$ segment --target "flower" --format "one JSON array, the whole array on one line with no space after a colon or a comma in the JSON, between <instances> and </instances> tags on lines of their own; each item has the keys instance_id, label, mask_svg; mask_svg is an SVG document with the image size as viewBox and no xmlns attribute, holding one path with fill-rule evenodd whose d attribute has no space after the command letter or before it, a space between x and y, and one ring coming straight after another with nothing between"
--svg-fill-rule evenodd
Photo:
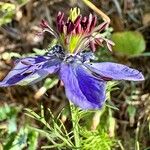
<instances>
[{"instance_id":1,"label":"flower","mask_svg":"<svg viewBox=\"0 0 150 150\"><path fill-rule=\"evenodd\" d=\"M91 41L93 44L92 48L94 48L96 43L102 45L106 42L109 48L113 43L105 38L101 36L101 34L96 32L106 29L107 23L103 23L97 27L95 27L96 23L96 17L90 14L88 18L86 17L82 17L79 12L79 9L75 8L76 9L72 9L69 17L65 22L64 18L64 14L60 12L58 13L57 22L57 32L55 31L44 21L41 22L41 26L44 32L49 32L55 36L58 40L58 44L49 50L45 55L32 57L23 58L17 61L15 66L8 74L0 83L0 87L5 87L15 85L30 85L35 83L41 80L49 75L54 73L58 75L59 79L63 82L67 98L71 101L76 105L83 109L98 109L102 107L105 101L106 89L106 85L107 81L114 80L121 80L140 81L144 80L142 73L135 69L130 68L124 65L110 62L95 63L91 60L94 60L94 56L93 51L88 51L87 48L90 49L91 47Z\"/></svg>"}]
</instances>

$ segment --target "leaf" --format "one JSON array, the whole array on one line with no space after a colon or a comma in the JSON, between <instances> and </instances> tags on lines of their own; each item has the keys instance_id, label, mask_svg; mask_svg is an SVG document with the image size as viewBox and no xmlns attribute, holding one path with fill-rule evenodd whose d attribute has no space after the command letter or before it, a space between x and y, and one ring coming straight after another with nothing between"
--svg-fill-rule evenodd
<instances>
[{"instance_id":1,"label":"leaf","mask_svg":"<svg viewBox=\"0 0 150 150\"><path fill-rule=\"evenodd\" d=\"M6 119L11 119L15 117L15 119L17 115L21 110L21 106L17 107L18 106L9 106L8 104L4 104L4 106L0 107L0 121L2 121Z\"/></svg>"},{"instance_id":2,"label":"leaf","mask_svg":"<svg viewBox=\"0 0 150 150\"><path fill-rule=\"evenodd\" d=\"M129 105L127 109L127 111L130 117L133 116L135 116L136 112L136 108L134 106L130 105Z\"/></svg>"},{"instance_id":3,"label":"leaf","mask_svg":"<svg viewBox=\"0 0 150 150\"><path fill-rule=\"evenodd\" d=\"M17 126L16 117L14 117L8 120L8 132L9 134L17 131Z\"/></svg>"},{"instance_id":4,"label":"leaf","mask_svg":"<svg viewBox=\"0 0 150 150\"><path fill-rule=\"evenodd\" d=\"M38 132L30 129L27 130L29 130L28 137L28 146L29 144L28 149L31 150L36 150L38 146L38 136L39 136Z\"/></svg>"},{"instance_id":5,"label":"leaf","mask_svg":"<svg viewBox=\"0 0 150 150\"><path fill-rule=\"evenodd\" d=\"M14 15L16 7L14 4L8 3L0 2L0 26L4 24L6 24L10 22L11 22L12 19Z\"/></svg>"},{"instance_id":6,"label":"leaf","mask_svg":"<svg viewBox=\"0 0 150 150\"><path fill-rule=\"evenodd\" d=\"M46 54L47 51L41 49L35 48L33 48L33 50L36 54L37 55L42 55Z\"/></svg>"},{"instance_id":7,"label":"leaf","mask_svg":"<svg viewBox=\"0 0 150 150\"><path fill-rule=\"evenodd\" d=\"M6 144L5 142L3 149L6 150L10 150L12 146L14 139L15 141L16 133L11 133L10 135L9 133L9 138L5 140Z\"/></svg>"},{"instance_id":8,"label":"leaf","mask_svg":"<svg viewBox=\"0 0 150 150\"><path fill-rule=\"evenodd\" d=\"M44 83L44 87L47 89L51 89L52 88L58 83L58 79L55 79L47 78Z\"/></svg>"},{"instance_id":9,"label":"leaf","mask_svg":"<svg viewBox=\"0 0 150 150\"><path fill-rule=\"evenodd\" d=\"M7 53L9 52L5 52L1 54L1 58L5 60L10 60L12 57L19 58L22 56L18 53L12 52Z\"/></svg>"},{"instance_id":10,"label":"leaf","mask_svg":"<svg viewBox=\"0 0 150 150\"><path fill-rule=\"evenodd\" d=\"M115 47L114 45L113 49L116 53L116 54L130 57L134 56L138 56L139 55L144 51L146 46L145 41L141 33L140 33L136 31L126 31L124 32L117 32L113 34L112 35L112 40L115 44Z\"/></svg>"}]
</instances>

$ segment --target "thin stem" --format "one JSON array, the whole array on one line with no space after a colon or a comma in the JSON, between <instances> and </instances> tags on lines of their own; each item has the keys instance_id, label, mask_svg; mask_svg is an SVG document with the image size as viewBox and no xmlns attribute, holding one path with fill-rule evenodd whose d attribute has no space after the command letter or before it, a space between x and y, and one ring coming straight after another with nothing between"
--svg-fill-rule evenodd
<instances>
[{"instance_id":1,"label":"thin stem","mask_svg":"<svg viewBox=\"0 0 150 150\"><path fill-rule=\"evenodd\" d=\"M74 135L75 145L77 149L75 150L79 150L80 146L80 141L79 132L79 128L78 123L79 119L78 114L79 116L78 112L79 112L77 108L70 102L70 111L72 120L73 130Z\"/></svg>"},{"instance_id":2,"label":"thin stem","mask_svg":"<svg viewBox=\"0 0 150 150\"><path fill-rule=\"evenodd\" d=\"M103 12L98 8L91 2L88 0L82 0L85 4L93 10L103 18L103 20L109 23L110 23L110 18Z\"/></svg>"}]
</instances>

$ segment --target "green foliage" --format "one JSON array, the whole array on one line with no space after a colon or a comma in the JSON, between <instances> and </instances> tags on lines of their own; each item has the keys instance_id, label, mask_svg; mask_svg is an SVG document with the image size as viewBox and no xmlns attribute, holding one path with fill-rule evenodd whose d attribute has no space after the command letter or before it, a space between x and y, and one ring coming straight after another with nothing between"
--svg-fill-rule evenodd
<instances>
[{"instance_id":1,"label":"green foliage","mask_svg":"<svg viewBox=\"0 0 150 150\"><path fill-rule=\"evenodd\" d=\"M16 107L10 106L6 104L2 107L0 107L0 121L8 120L7 121L7 125L6 127L8 131L6 131L10 134L17 131L17 121L16 119L17 115L21 108L20 107ZM1 126L0 124L0 129L3 129L3 125Z\"/></svg>"},{"instance_id":2,"label":"green foliage","mask_svg":"<svg viewBox=\"0 0 150 150\"><path fill-rule=\"evenodd\" d=\"M106 132L106 130L105 132L102 128L101 131L89 131L86 129L82 128L81 132L82 136L82 150L111 150L113 145L115 144L113 143L115 143L113 139L110 138Z\"/></svg>"},{"instance_id":3,"label":"green foliage","mask_svg":"<svg viewBox=\"0 0 150 150\"><path fill-rule=\"evenodd\" d=\"M27 0L17 0L17 2L18 4L23 5L27 3L29 1Z\"/></svg>"},{"instance_id":4,"label":"green foliage","mask_svg":"<svg viewBox=\"0 0 150 150\"><path fill-rule=\"evenodd\" d=\"M18 117L18 113L20 113L22 107L20 106L10 106L6 104L2 107L0 107L0 121L5 121L5 123L1 124L0 125L0 141L1 141L3 146L2 146L4 150L21 150L25 148L26 147L28 147L29 150L36 150L37 146L38 132L34 131L30 129L29 129L27 125L23 125L18 129L17 119Z\"/></svg>"},{"instance_id":5,"label":"green foliage","mask_svg":"<svg viewBox=\"0 0 150 150\"><path fill-rule=\"evenodd\" d=\"M14 15L16 7L14 4L8 3L0 2L0 26L7 23L11 22L12 19Z\"/></svg>"},{"instance_id":6,"label":"green foliage","mask_svg":"<svg viewBox=\"0 0 150 150\"><path fill-rule=\"evenodd\" d=\"M6 60L10 60L12 57L19 58L22 56L18 53L13 52L7 53L9 52L5 52L1 54L0 59Z\"/></svg>"},{"instance_id":7,"label":"green foliage","mask_svg":"<svg viewBox=\"0 0 150 150\"><path fill-rule=\"evenodd\" d=\"M26 126L27 127L21 127L19 131L17 132L19 133L14 133L9 135L9 137L6 141L6 144L4 144L4 150L21 150L27 147L28 147L29 150L36 150L37 146L38 132L32 130Z\"/></svg>"},{"instance_id":8,"label":"green foliage","mask_svg":"<svg viewBox=\"0 0 150 150\"><path fill-rule=\"evenodd\" d=\"M74 147L74 145L71 140L73 138L69 136L73 132L70 132L68 133L65 127L59 118L54 118L54 117L50 110L47 111L49 111L49 115L51 118L51 123L49 124L46 120L44 114L44 110L42 106L41 107L41 113L40 115L29 109L26 109L27 113L26 114L31 117L37 120L43 124L46 128L45 129L41 129L33 127L30 127L31 129L40 133L42 137L44 137L48 139L51 144L47 146L43 146L42 148L47 149L54 148L61 149L59 150L66 148L70 148L70 149Z\"/></svg>"},{"instance_id":9,"label":"green foliage","mask_svg":"<svg viewBox=\"0 0 150 150\"><path fill-rule=\"evenodd\" d=\"M36 48L33 48L33 52L37 55L44 55L46 52L47 51Z\"/></svg>"},{"instance_id":10,"label":"green foliage","mask_svg":"<svg viewBox=\"0 0 150 150\"><path fill-rule=\"evenodd\" d=\"M47 90L52 88L57 84L59 80L56 78L55 79L47 78L45 81L43 86L44 86Z\"/></svg>"},{"instance_id":11,"label":"green foliage","mask_svg":"<svg viewBox=\"0 0 150 150\"><path fill-rule=\"evenodd\" d=\"M15 15L16 11L17 10L28 2L28 0L16 0L16 2L12 3L0 2L0 26L4 25L5 24L10 23Z\"/></svg>"},{"instance_id":12,"label":"green foliage","mask_svg":"<svg viewBox=\"0 0 150 150\"><path fill-rule=\"evenodd\" d=\"M117 32L112 34L112 40L115 44L115 46L113 48L114 52L115 51L117 55L124 55L128 57L136 56L141 54L145 49L146 43L145 45L145 41L141 33L136 31L137 32L133 31L127 31L123 32Z\"/></svg>"},{"instance_id":13,"label":"green foliage","mask_svg":"<svg viewBox=\"0 0 150 150\"><path fill-rule=\"evenodd\" d=\"M104 116L103 118L104 113L108 113L108 109L104 109L102 113L100 113L102 117L102 121L94 131L91 131L88 124L84 123L84 124L81 122L87 122L85 121L89 120L91 124L92 118L87 117L99 111L87 111L81 110L73 105L71 104L70 110L71 116L68 116L69 119L71 117L70 121L72 122L72 127L69 133L66 128L60 119L61 113L56 117L53 116L52 112L48 109L49 114L50 118L50 124L45 118L43 106L41 106L41 113L39 114L36 113L30 109L26 109L27 113L26 113L28 116L33 118L37 120L45 126L43 129L38 128L34 127L29 128L35 131L36 131L40 134L42 138L46 138L48 140L47 144L49 145L45 146L42 146L43 149L49 149L56 148L59 150L64 149L68 149L95 150L110 150L116 145L116 141L114 138L110 138L107 132L109 127L107 122L109 121L111 125L112 122L109 118L106 122L106 117ZM68 109L68 108L69 107L65 108Z\"/></svg>"}]
</instances>

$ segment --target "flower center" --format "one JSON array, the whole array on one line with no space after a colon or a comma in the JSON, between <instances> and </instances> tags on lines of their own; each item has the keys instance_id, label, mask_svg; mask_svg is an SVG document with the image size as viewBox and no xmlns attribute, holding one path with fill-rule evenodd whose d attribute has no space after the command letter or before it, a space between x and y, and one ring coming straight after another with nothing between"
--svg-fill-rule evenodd
<instances>
[{"instance_id":1,"label":"flower center","mask_svg":"<svg viewBox=\"0 0 150 150\"><path fill-rule=\"evenodd\" d=\"M46 21L42 20L41 25L43 32L48 32L55 36L58 42L62 47L65 52L69 54L73 54L75 55L83 50L87 50L91 49L94 52L96 49L96 45L98 45L102 46L107 43L107 47L111 50L111 46L115 44L114 43L106 38L106 35L100 33L108 27L108 23L106 22L101 23L101 24L96 27L97 18L96 16L91 14L88 16L84 16L80 15L80 9L78 8L74 8L70 10L70 14L68 18L66 20L63 12L59 12L58 14L56 23L57 27L57 32L56 32L50 27Z\"/></svg>"},{"instance_id":2,"label":"flower center","mask_svg":"<svg viewBox=\"0 0 150 150\"><path fill-rule=\"evenodd\" d=\"M81 63L89 62L90 60L94 60L95 58L94 54L93 52L83 51L76 54L65 53L65 52L61 46L57 45L55 46L45 55L51 58L56 57L59 59L68 63L74 63L72 62Z\"/></svg>"},{"instance_id":3,"label":"flower center","mask_svg":"<svg viewBox=\"0 0 150 150\"><path fill-rule=\"evenodd\" d=\"M83 49L87 48L89 45L90 41L87 37L86 39L85 37L90 35L92 31L93 28L95 27L97 19L96 20L96 16L94 16L91 14L87 17L82 17L80 14L80 10L79 8L75 8L70 10L70 14L67 20L64 19L64 13L60 12L58 13L57 20L57 29L59 33L59 41L65 50L67 50L67 52L71 54L76 53L77 53Z\"/></svg>"}]
</instances>

